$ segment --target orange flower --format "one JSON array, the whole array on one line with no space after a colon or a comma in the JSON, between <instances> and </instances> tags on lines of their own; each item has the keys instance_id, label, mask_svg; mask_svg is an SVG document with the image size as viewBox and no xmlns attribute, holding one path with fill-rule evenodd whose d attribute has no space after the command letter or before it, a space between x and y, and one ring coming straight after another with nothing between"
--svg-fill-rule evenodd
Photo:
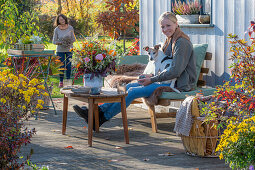
<instances>
[{"instance_id":1,"label":"orange flower","mask_svg":"<svg viewBox=\"0 0 255 170\"><path fill-rule=\"evenodd\" d=\"M114 50L110 50L108 54L112 56L116 56L116 51Z\"/></svg>"},{"instance_id":2,"label":"orange flower","mask_svg":"<svg viewBox=\"0 0 255 170\"><path fill-rule=\"evenodd\" d=\"M91 43L87 46L92 47L93 47L93 44Z\"/></svg>"}]
</instances>

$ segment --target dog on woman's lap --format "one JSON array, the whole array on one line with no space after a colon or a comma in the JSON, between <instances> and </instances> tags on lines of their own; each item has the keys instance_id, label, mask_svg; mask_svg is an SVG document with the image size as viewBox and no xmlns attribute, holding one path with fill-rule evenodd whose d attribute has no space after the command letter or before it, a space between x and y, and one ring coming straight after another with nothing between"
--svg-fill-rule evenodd
<instances>
[{"instance_id":1,"label":"dog on woman's lap","mask_svg":"<svg viewBox=\"0 0 255 170\"><path fill-rule=\"evenodd\" d=\"M173 61L172 57L170 56L165 55L163 51L161 49L160 50L158 45L156 48L149 47L147 46L143 48L143 49L148 52L149 58L149 62L146 68L145 69L144 73L145 73L152 69L152 74L156 75L161 73L162 72L168 71L173 65L174 64ZM174 90L175 92L180 93L180 91L173 86L175 86L176 78L174 79L162 82L160 82L165 84L169 83L170 84L170 88Z\"/></svg>"}]
</instances>

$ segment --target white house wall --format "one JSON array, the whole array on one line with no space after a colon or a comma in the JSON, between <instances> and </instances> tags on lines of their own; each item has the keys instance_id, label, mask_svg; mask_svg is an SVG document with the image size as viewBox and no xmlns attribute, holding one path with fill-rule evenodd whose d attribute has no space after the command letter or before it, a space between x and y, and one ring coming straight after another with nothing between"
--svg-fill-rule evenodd
<instances>
[{"instance_id":1,"label":"white house wall","mask_svg":"<svg viewBox=\"0 0 255 170\"><path fill-rule=\"evenodd\" d=\"M210 72L209 76L205 77L208 85L214 86L218 84L222 84L223 80L228 79L230 74L229 67L231 61L227 59L230 57L228 39L226 38L229 33L235 34L242 38L248 38L248 36L244 34L247 29L249 25L250 21L255 19L255 0L212 0L212 21L213 27L199 28L201 27L183 27L181 28L184 32L190 36L192 43L196 44L199 43L206 43L209 45L207 51L213 53L213 59L207 63L207 67L209 67L211 72ZM140 40L141 48L145 46L154 46L154 45L164 41L165 38L161 31L158 23L158 19L161 13L166 11L170 11L171 7L171 0L140 0ZM142 54L147 54L143 51L141 51Z\"/></svg>"}]
</instances>

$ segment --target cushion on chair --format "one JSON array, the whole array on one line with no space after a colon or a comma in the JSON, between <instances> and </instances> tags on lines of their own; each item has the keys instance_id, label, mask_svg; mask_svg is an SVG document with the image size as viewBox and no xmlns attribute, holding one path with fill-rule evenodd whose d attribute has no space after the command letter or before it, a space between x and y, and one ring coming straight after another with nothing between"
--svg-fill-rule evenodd
<instances>
[{"instance_id":1,"label":"cushion on chair","mask_svg":"<svg viewBox=\"0 0 255 170\"><path fill-rule=\"evenodd\" d=\"M198 93L202 93L205 96L212 95L216 89L217 88L195 88L197 89L192 91L186 92L181 92L180 94L175 92L163 92L161 96L160 95L160 99L176 99L176 100L180 99L184 99L188 96L195 95Z\"/></svg>"},{"instance_id":2,"label":"cushion on chair","mask_svg":"<svg viewBox=\"0 0 255 170\"><path fill-rule=\"evenodd\" d=\"M196 58L196 69L197 75L196 82L198 81L200 72L201 70L201 68L205 58L206 52L208 45L209 44L193 44L193 47L194 55Z\"/></svg>"},{"instance_id":3,"label":"cushion on chair","mask_svg":"<svg viewBox=\"0 0 255 170\"><path fill-rule=\"evenodd\" d=\"M132 56L125 56L121 57L119 61L119 65L128 64L136 64L134 63L147 64L148 62L148 55L134 55Z\"/></svg>"}]
</instances>

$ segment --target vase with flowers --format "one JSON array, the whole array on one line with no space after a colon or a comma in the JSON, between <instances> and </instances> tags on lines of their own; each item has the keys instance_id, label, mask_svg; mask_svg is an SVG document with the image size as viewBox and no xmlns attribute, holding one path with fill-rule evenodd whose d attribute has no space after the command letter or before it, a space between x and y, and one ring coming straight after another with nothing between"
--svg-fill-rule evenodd
<instances>
[{"instance_id":1,"label":"vase with flowers","mask_svg":"<svg viewBox=\"0 0 255 170\"><path fill-rule=\"evenodd\" d=\"M88 87L90 88L95 87L100 89L103 85L103 77L106 77L108 73L109 74L114 72L115 71L116 59L118 55L116 51L115 50L110 48L106 48L104 44L97 39L95 38L90 38L86 39L76 46L71 50L73 53L73 57L72 62L76 71L75 75L75 79L76 79L81 76L83 76L84 83L84 87Z\"/></svg>"},{"instance_id":2,"label":"vase with flowers","mask_svg":"<svg viewBox=\"0 0 255 170\"><path fill-rule=\"evenodd\" d=\"M172 4L172 10L173 12L176 16L179 24L199 24L199 15L201 7L200 3L197 1L192 2L188 1L186 3L184 2L178 1L174 0L176 1Z\"/></svg>"}]
</instances>

